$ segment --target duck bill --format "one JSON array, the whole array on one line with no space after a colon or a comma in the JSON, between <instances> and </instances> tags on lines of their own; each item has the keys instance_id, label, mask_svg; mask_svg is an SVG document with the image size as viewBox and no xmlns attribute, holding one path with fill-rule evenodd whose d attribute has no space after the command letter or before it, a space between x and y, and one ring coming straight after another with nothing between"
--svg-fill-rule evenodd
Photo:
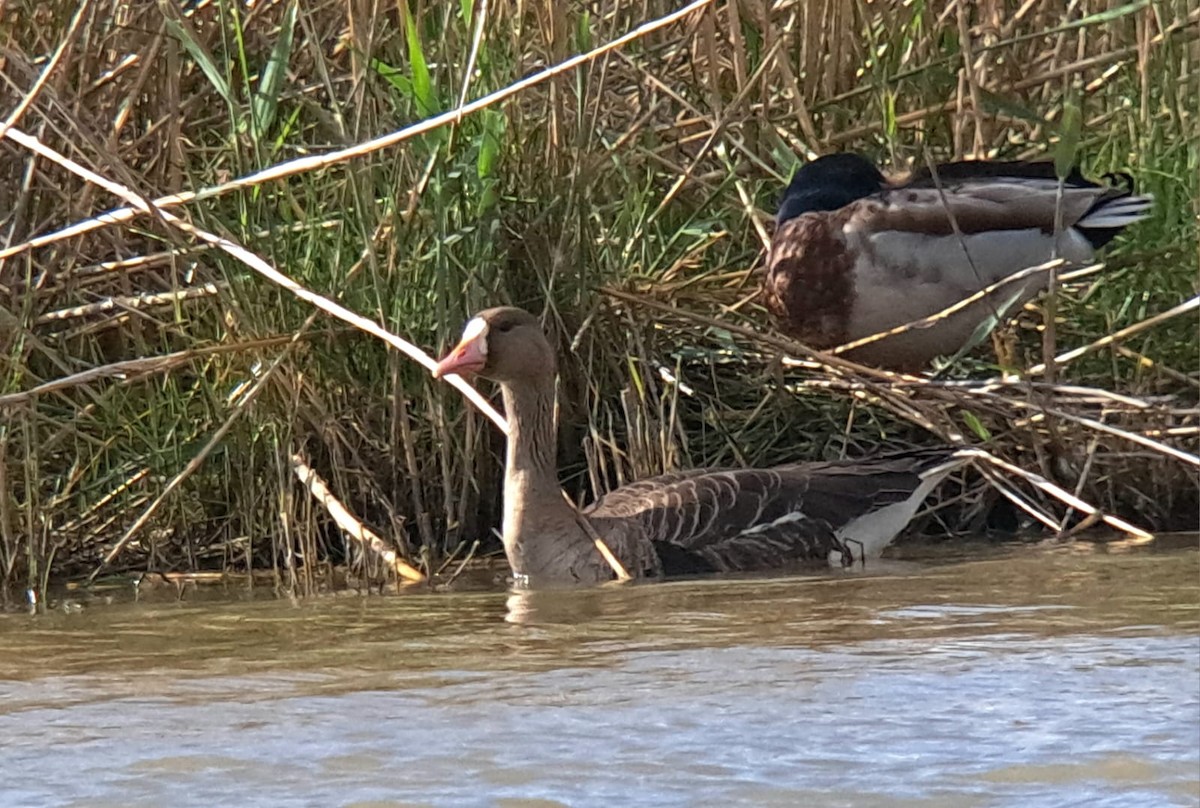
<instances>
[{"instance_id":1,"label":"duck bill","mask_svg":"<svg viewBox=\"0 0 1200 808\"><path fill-rule=\"evenodd\" d=\"M486 363L486 355L482 338L463 339L453 350L439 361L433 371L434 378L442 378L451 374L456 374L461 376L473 374L482 370Z\"/></svg>"}]
</instances>

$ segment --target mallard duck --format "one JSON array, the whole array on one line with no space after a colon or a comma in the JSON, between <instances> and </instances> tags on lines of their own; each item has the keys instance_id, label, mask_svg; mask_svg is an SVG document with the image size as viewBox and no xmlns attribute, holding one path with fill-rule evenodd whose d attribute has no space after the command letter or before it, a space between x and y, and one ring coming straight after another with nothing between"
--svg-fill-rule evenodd
<instances>
[{"instance_id":1,"label":"mallard duck","mask_svg":"<svg viewBox=\"0 0 1200 808\"><path fill-rule=\"evenodd\" d=\"M1153 198L1134 194L1130 177L1119 185L1089 182L1075 168L1063 184L1061 233L1054 239L1058 184L1053 163L966 161L920 170L904 184L890 184L876 167L855 153L821 156L798 170L782 198L763 283L765 303L787 333L813 347L827 350L934 314L1023 269L1045 263L1055 255L1073 263L1085 263L1125 227L1149 215ZM938 355L952 355L965 345L984 318L1005 304L1020 305L1046 287L1044 271L1004 287L932 325L893 335L847 352L848 359L895 370L920 370Z\"/></svg>"},{"instance_id":2,"label":"mallard duck","mask_svg":"<svg viewBox=\"0 0 1200 808\"><path fill-rule=\"evenodd\" d=\"M846 564L877 556L909 522L927 495L953 470L968 462L967 453L946 448L893 453L869 459L788 465L765 469L696 469L649 478L613 490L580 512L562 498L557 476L554 408L556 357L536 318L522 309L503 307L480 312L466 324L460 342L437 365L434 376L475 375L499 383L509 425L505 470L502 539L517 585L534 587L597 583L613 579L614 567L603 558L594 538L599 537L631 578L649 578L748 570L780 570L802 564Z\"/></svg>"}]
</instances>

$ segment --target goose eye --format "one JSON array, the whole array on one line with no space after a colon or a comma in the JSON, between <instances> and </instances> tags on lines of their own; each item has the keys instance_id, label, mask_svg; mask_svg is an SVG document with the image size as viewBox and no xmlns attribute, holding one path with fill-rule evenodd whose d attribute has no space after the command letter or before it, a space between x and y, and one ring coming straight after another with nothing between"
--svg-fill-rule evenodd
<instances>
[{"instance_id":1,"label":"goose eye","mask_svg":"<svg viewBox=\"0 0 1200 808\"><path fill-rule=\"evenodd\" d=\"M493 325L494 330L500 333L505 333L512 330L516 324L510 320Z\"/></svg>"}]
</instances>

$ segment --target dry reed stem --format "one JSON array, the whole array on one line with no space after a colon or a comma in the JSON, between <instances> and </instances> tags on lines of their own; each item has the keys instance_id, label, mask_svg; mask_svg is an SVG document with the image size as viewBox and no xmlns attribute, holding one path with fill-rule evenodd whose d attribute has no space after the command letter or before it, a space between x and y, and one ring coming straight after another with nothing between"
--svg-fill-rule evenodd
<instances>
[{"instance_id":1,"label":"dry reed stem","mask_svg":"<svg viewBox=\"0 0 1200 808\"><path fill-rule=\"evenodd\" d=\"M1003 460L981 449L971 449L972 453L977 452L977 457L990 463L1027 482L1073 508L1091 516L1097 516L1110 526L1120 531L1142 539L1153 539L1153 534L1143 530L1117 517L1106 514L1040 475Z\"/></svg>"},{"instance_id":2,"label":"dry reed stem","mask_svg":"<svg viewBox=\"0 0 1200 808\"><path fill-rule=\"evenodd\" d=\"M144 212L158 215L168 224L214 246L238 260L268 280L307 302L360 330L378 338L415 360L430 372L436 367L436 362L420 348L334 301L312 291L280 272L260 257L231 240L205 231L186 222L167 211L151 208L132 191L119 184L106 179L44 145L38 140L12 127L5 135L27 148L138 207ZM451 374L444 379L459 391L502 430L507 433L507 421L475 389L457 375Z\"/></svg>"},{"instance_id":3,"label":"dry reed stem","mask_svg":"<svg viewBox=\"0 0 1200 808\"><path fill-rule=\"evenodd\" d=\"M714 2L714 0L695 0L679 10L642 25L610 42L564 61L471 102L383 136L333 152L290 160L210 188L163 196L148 202L134 201L120 194L130 205L0 250L0 261L22 252L86 233L106 225L122 223L152 210L162 212L172 207L213 198L237 190L332 166L365 156L450 124L458 123L465 116L487 108L659 30Z\"/></svg>"},{"instance_id":4,"label":"dry reed stem","mask_svg":"<svg viewBox=\"0 0 1200 808\"><path fill-rule=\"evenodd\" d=\"M210 282L197 287L184 288L174 292L148 293L127 296L111 297L95 303L72 307L39 315L33 322L36 326L125 309L140 309L177 303L216 296L228 288L227 284Z\"/></svg>"},{"instance_id":5,"label":"dry reed stem","mask_svg":"<svg viewBox=\"0 0 1200 808\"><path fill-rule=\"evenodd\" d=\"M1153 440L1143 435L1134 433L1040 402L1035 403L1024 399L1000 395L983 389L966 391L973 396L992 398L1016 410L1033 410L1037 416L1052 416L1077 423L1090 431L1103 433L1135 443L1189 465L1200 466L1200 457L1175 448L1162 442ZM1199 409L1188 414L1200 414ZM1049 386L1050 390L1058 389L1057 386Z\"/></svg>"},{"instance_id":6,"label":"dry reed stem","mask_svg":"<svg viewBox=\"0 0 1200 808\"><path fill-rule=\"evenodd\" d=\"M1175 369L1124 346L1116 346L1117 352L1124 357L1133 359L1138 367L1157 371L1177 382L1193 388L1200 389L1200 378L1189 376Z\"/></svg>"},{"instance_id":7,"label":"dry reed stem","mask_svg":"<svg viewBox=\"0 0 1200 808\"><path fill-rule=\"evenodd\" d=\"M1036 410L1039 414L1050 415L1077 423L1092 431L1105 433L1135 443L1166 455L1187 464L1200 468L1200 457L1196 456L1141 435L1117 428L1089 418L1039 404L1010 400L1011 404Z\"/></svg>"},{"instance_id":8,"label":"dry reed stem","mask_svg":"<svg viewBox=\"0 0 1200 808\"><path fill-rule=\"evenodd\" d=\"M27 390L0 395L0 407L10 407L26 403L41 395L59 391L107 378L127 379L132 376L141 376L166 372L200 358L221 354L263 349L290 343L294 338L287 336L283 336L174 352L169 354L118 361L45 382Z\"/></svg>"},{"instance_id":9,"label":"dry reed stem","mask_svg":"<svg viewBox=\"0 0 1200 808\"><path fill-rule=\"evenodd\" d=\"M1178 305L1112 333L1104 336L1086 345L1073 349L1055 357L1051 364L1058 366L1065 365L1075 359L1105 347L1111 346L1122 340L1181 315L1200 309L1200 294ZM1030 375L1038 375L1047 371L1047 365L1043 363L1030 367L1026 372Z\"/></svg>"},{"instance_id":10,"label":"dry reed stem","mask_svg":"<svg viewBox=\"0 0 1200 808\"><path fill-rule=\"evenodd\" d=\"M290 459L295 475L348 537L352 539L364 549L373 551L399 576L409 582L422 582L427 579L423 573L403 560L393 545L385 540L365 525L345 507L343 503L331 492L322 478L307 463L301 455L293 454Z\"/></svg>"},{"instance_id":11,"label":"dry reed stem","mask_svg":"<svg viewBox=\"0 0 1200 808\"><path fill-rule=\"evenodd\" d=\"M69 532L77 529L94 515L111 502L115 501L118 496L144 480L150 475L150 468L143 467L109 491L102 497L75 518L63 524L58 530L65 532Z\"/></svg>"},{"instance_id":12,"label":"dry reed stem","mask_svg":"<svg viewBox=\"0 0 1200 808\"><path fill-rule=\"evenodd\" d=\"M595 530L586 516L575 504L564 489L561 493L563 498L571 508L575 516L577 523L593 542L598 552L614 572L618 581L631 581L631 576L603 539Z\"/></svg>"},{"instance_id":13,"label":"dry reed stem","mask_svg":"<svg viewBox=\"0 0 1200 808\"><path fill-rule=\"evenodd\" d=\"M975 390L963 384L940 387L948 395L943 401L952 405L964 404L956 393L960 391L971 397L990 399L1014 410L1033 410L1035 417L1052 416L1077 423L1090 431L1107 434L1142 446L1191 466L1200 466L1200 457L1183 451L1143 435L1124 430L1047 404L1040 396L1048 394L1081 392L1079 388L1048 383L1043 385L1023 385L1026 391L1036 391L1040 400L1034 401L998 393L994 382L987 382ZM1136 400L1099 390L1087 390L1085 392L1144 410L1157 410L1150 403ZM939 387L935 382L908 386L910 391L925 389L937 396ZM1190 410L1186 413L1200 415L1200 410Z\"/></svg>"},{"instance_id":14,"label":"dry reed stem","mask_svg":"<svg viewBox=\"0 0 1200 808\"><path fill-rule=\"evenodd\" d=\"M990 485L1012 504L1048 529L1057 531L1060 523L1050 514L1046 512L1035 503L1031 501L1013 486L1003 475L999 474L996 470L986 466L977 466L981 474Z\"/></svg>"},{"instance_id":15,"label":"dry reed stem","mask_svg":"<svg viewBox=\"0 0 1200 808\"><path fill-rule=\"evenodd\" d=\"M34 83L13 110L0 125L0 139L2 139L9 128L15 125L34 102L59 64L69 45L73 42L89 3L85 0L78 7L69 24L68 28L55 51L46 62ZM0 5L0 16L2 16L2 5Z\"/></svg>"},{"instance_id":16,"label":"dry reed stem","mask_svg":"<svg viewBox=\"0 0 1200 808\"><path fill-rule=\"evenodd\" d=\"M998 290L1008 285L1042 272L1047 272L1066 263L1061 259L1055 259L1039 265L1023 269L992 284L935 313L853 341L828 349L829 354L837 355L889 337L905 333L914 329L929 327L978 301L985 299ZM1001 313L993 312L998 318Z\"/></svg>"}]
</instances>

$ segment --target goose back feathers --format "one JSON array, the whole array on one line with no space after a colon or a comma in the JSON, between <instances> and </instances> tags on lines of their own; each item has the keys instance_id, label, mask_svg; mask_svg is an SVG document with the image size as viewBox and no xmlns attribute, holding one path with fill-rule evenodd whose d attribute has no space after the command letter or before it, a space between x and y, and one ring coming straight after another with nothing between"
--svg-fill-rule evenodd
<instances>
[{"instance_id":1,"label":"goose back feathers","mask_svg":"<svg viewBox=\"0 0 1200 808\"><path fill-rule=\"evenodd\" d=\"M1123 228L1149 214L1152 198L1134 195L1129 177L1120 185L1087 181L1076 168L1064 182L1062 197L1062 231L1054 237L1058 182L1051 163L975 162L951 163L919 171L904 185L890 185L876 168L858 155L839 154L819 158L798 171L786 191L780 207L764 280L765 303L785 332L817 348L829 348L927 317L1013 274L1057 256L1076 263L1087 262ZM1045 287L1046 273L1035 273L932 325L891 336L849 352L854 360L904 371L925 367L935 356L954 353L965 344L978 325L1003 302L1023 303Z\"/></svg>"},{"instance_id":2,"label":"goose back feathers","mask_svg":"<svg viewBox=\"0 0 1200 808\"><path fill-rule=\"evenodd\" d=\"M783 569L805 564L842 565L877 556L909 522L924 499L947 474L967 462L965 455L949 448L896 453L870 459L786 465L768 469L699 469L657 476L614 489L579 514L562 499L554 466L556 429L553 420L554 357L535 317L519 309L499 308L483 311L467 324L462 341L438 364L435 375L467 372L499 382L509 422L505 475L502 541L517 582L532 586L591 584L612 579L613 573L579 519L583 518L632 576L654 578L703 573Z\"/></svg>"}]
</instances>

